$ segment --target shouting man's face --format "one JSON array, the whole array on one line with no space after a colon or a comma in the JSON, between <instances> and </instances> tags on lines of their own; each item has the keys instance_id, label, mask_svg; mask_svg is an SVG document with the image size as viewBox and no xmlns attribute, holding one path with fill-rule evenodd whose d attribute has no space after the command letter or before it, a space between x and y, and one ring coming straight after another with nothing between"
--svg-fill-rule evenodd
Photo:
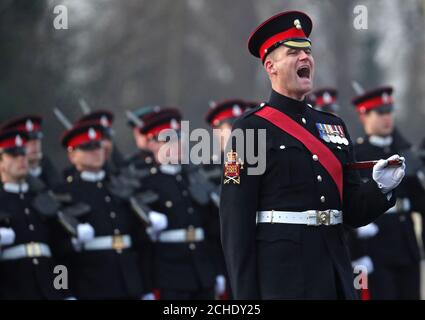
<instances>
[{"instance_id":1,"label":"shouting man's face","mask_svg":"<svg viewBox=\"0 0 425 320\"><path fill-rule=\"evenodd\" d=\"M293 49L282 45L269 54L266 58L264 65L272 84L272 88L276 91L284 95L297 100L303 100L306 94L310 92L313 86L314 64L314 60L310 49Z\"/></svg>"}]
</instances>

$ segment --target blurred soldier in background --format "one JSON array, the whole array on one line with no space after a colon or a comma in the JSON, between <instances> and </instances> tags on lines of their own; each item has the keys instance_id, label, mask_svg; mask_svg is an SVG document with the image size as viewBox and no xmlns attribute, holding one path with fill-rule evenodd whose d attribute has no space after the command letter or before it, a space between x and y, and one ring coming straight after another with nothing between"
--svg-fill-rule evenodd
<instances>
[{"instance_id":1,"label":"blurred soldier in background","mask_svg":"<svg viewBox=\"0 0 425 320\"><path fill-rule=\"evenodd\" d=\"M420 168L418 161L410 150L411 146L399 133L394 127L392 87L381 87L354 97L353 102L358 112L366 134L367 135L356 140L355 151L357 160L362 161L387 158L394 153L404 156L406 160L406 177L394 192L397 198L396 204L374 222L356 230L358 243L354 244L357 249L362 248L364 252L355 252L358 259L353 264L361 264L367 267L370 274L369 279L369 289L372 299L419 299L420 295L420 256L411 214L413 210L423 212L425 196L424 190L417 176L417 172ZM372 170L362 170L361 175L364 181L372 180Z\"/></svg>"},{"instance_id":2,"label":"blurred soldier in background","mask_svg":"<svg viewBox=\"0 0 425 320\"><path fill-rule=\"evenodd\" d=\"M0 192L0 201L1 205L0 218L0 298L5 299L59 299L63 298L62 292L54 288L54 275L53 271L55 264L52 257L53 231L55 226L53 217L45 212L47 208L37 205L38 190L36 186L31 184L28 174L29 170L29 162L26 156L26 146L29 138L26 132L13 129L8 130L2 129L0 133L0 170L2 186Z\"/></svg>"},{"instance_id":3,"label":"blurred soldier in background","mask_svg":"<svg viewBox=\"0 0 425 320\"><path fill-rule=\"evenodd\" d=\"M213 153L209 164L204 164L200 171L209 181L213 183L215 189L214 192L219 198L223 168L224 154L224 150L231 133L232 122L244 113L248 106L254 107L259 105L254 102L247 103L240 99L230 99L219 102L211 102L210 107L205 116L206 123L213 129L213 136L220 148L219 150L213 149ZM220 258L221 272L226 275L225 283L227 287L227 295L223 298L231 297L230 283L227 279L227 273L221 244L219 211L218 205L211 205L209 224L210 238L213 239L216 245L217 254ZM220 291L215 293L220 295ZM217 203L220 202L218 198Z\"/></svg>"},{"instance_id":4,"label":"blurred soldier in background","mask_svg":"<svg viewBox=\"0 0 425 320\"><path fill-rule=\"evenodd\" d=\"M142 220L133 211L130 203L131 193L127 192L128 186L119 179L115 179L111 173L104 170L106 155L102 145L104 137L104 126L96 122L85 122L76 125L65 132L62 138L62 145L67 149L69 159L75 168L72 175L67 178L66 184L61 187L59 191L70 193L75 200L88 204L91 208L90 212L79 219L81 223L89 224L94 230L95 238L87 240L72 239L74 250L69 256L71 289L78 299L152 299L150 246Z\"/></svg>"},{"instance_id":5,"label":"blurred soldier in background","mask_svg":"<svg viewBox=\"0 0 425 320\"><path fill-rule=\"evenodd\" d=\"M166 229L158 234L155 243L155 287L159 289L160 298L165 300L174 299L182 300L199 299L213 299L216 282L221 276L219 272L218 260L205 231L210 198L204 193L201 185L192 183L193 174L196 174L196 170L188 165L180 165L180 127L181 115L178 110L170 108L161 108L161 111L151 113L144 118L141 133L147 137L147 145L154 157L154 162L149 169L149 176L144 179L143 183L159 195L159 199L151 205L152 209L166 213L168 222ZM158 140L158 136L162 130L174 129L172 139L167 142Z\"/></svg>"},{"instance_id":6,"label":"blurred soldier in background","mask_svg":"<svg viewBox=\"0 0 425 320\"><path fill-rule=\"evenodd\" d=\"M113 140L115 133L112 126L114 121L114 114L106 110L95 110L85 115L76 121L76 124L81 124L89 122L96 122L103 127L103 140L102 147L104 148L106 155L106 170L112 170L112 172L116 172L124 163L123 157L121 153L116 145Z\"/></svg>"},{"instance_id":7,"label":"blurred soldier in background","mask_svg":"<svg viewBox=\"0 0 425 320\"><path fill-rule=\"evenodd\" d=\"M133 136L137 149L135 152L126 158L126 165L131 165L140 170L144 168L148 167L153 164L153 160L154 161L152 152L147 148L148 140L145 134L141 130L144 125L144 118L154 113L158 113L161 108L158 106L146 106L138 109L134 111L128 111L127 113L128 125L131 127Z\"/></svg>"},{"instance_id":8,"label":"blurred soldier in background","mask_svg":"<svg viewBox=\"0 0 425 320\"><path fill-rule=\"evenodd\" d=\"M39 178L44 184L50 188L54 187L60 183L61 179L59 174L52 162L47 156L43 154L42 147L42 142L43 134L41 130L42 118L35 115L28 115L13 119L2 125L2 129L17 129L26 132L29 140L27 141L26 148L27 156L29 164L29 174L34 177Z\"/></svg>"},{"instance_id":9,"label":"blurred soldier in background","mask_svg":"<svg viewBox=\"0 0 425 320\"><path fill-rule=\"evenodd\" d=\"M326 87L324 88L320 88L313 91L307 98L307 102L311 104L314 109L322 111L327 112L334 114L338 114L339 106L336 102L338 94L336 88Z\"/></svg>"}]
</instances>

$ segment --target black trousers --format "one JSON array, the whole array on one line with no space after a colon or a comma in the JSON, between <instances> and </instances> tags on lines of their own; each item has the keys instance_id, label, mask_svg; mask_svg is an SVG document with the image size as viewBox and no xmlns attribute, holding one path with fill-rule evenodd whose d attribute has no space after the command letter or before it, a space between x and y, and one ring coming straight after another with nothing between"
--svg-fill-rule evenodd
<instances>
[{"instance_id":1,"label":"black trousers","mask_svg":"<svg viewBox=\"0 0 425 320\"><path fill-rule=\"evenodd\" d=\"M396 300L420 300L420 264L418 263L402 266L394 266L382 265L378 263L375 263L375 269L373 273L369 275L369 290L371 295L371 299L376 300Z\"/></svg>"},{"instance_id":2,"label":"black trousers","mask_svg":"<svg viewBox=\"0 0 425 320\"><path fill-rule=\"evenodd\" d=\"M214 289L212 288L205 288L194 291L188 291L175 289L171 289L163 288L165 289L160 289L160 300L213 300L214 298Z\"/></svg>"}]
</instances>

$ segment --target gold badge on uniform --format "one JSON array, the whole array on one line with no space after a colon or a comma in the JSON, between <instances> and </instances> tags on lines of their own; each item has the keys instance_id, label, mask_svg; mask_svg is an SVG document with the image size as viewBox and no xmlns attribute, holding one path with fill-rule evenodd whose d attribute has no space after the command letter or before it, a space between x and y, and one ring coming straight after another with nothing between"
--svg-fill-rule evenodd
<instances>
[{"instance_id":1,"label":"gold badge on uniform","mask_svg":"<svg viewBox=\"0 0 425 320\"><path fill-rule=\"evenodd\" d=\"M228 183L232 182L235 184L240 184L240 170L243 169L243 162L239 159L238 161L237 159L237 152L236 152L232 150L231 151L227 153L227 160L224 165L224 184L228 184Z\"/></svg>"}]
</instances>

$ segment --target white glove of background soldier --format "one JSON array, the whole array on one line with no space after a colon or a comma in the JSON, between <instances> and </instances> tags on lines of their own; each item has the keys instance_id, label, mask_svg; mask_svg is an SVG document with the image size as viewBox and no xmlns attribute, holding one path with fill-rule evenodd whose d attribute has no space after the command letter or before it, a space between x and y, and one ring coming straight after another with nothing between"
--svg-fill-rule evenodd
<instances>
[{"instance_id":1,"label":"white glove of background soldier","mask_svg":"<svg viewBox=\"0 0 425 320\"><path fill-rule=\"evenodd\" d=\"M226 289L226 278L222 275L218 275L217 277L216 275L215 292L216 296L220 296L223 295Z\"/></svg>"},{"instance_id":2,"label":"white glove of background soldier","mask_svg":"<svg viewBox=\"0 0 425 320\"><path fill-rule=\"evenodd\" d=\"M356 230L357 232L358 237L362 239L366 239L374 237L379 231L379 230L378 226L375 223L371 223L367 225L359 228Z\"/></svg>"},{"instance_id":3,"label":"white glove of background soldier","mask_svg":"<svg viewBox=\"0 0 425 320\"><path fill-rule=\"evenodd\" d=\"M148 227L146 231L149 234L157 233L167 228L168 224L168 220L166 215L162 213L154 211L150 211L149 214L149 219L152 225Z\"/></svg>"},{"instance_id":4,"label":"white glove of background soldier","mask_svg":"<svg viewBox=\"0 0 425 320\"><path fill-rule=\"evenodd\" d=\"M94 229L89 223L82 223L77 225L77 238L78 242L83 243L84 243L93 239L95 234Z\"/></svg>"},{"instance_id":5,"label":"white glove of background soldier","mask_svg":"<svg viewBox=\"0 0 425 320\"><path fill-rule=\"evenodd\" d=\"M386 194L398 186L402 180L405 174L405 167L404 158L398 155L394 155L385 160L382 159L378 161L373 168L372 176L375 181L378 185L378 186L384 194ZM388 160L396 160L400 159L404 162L403 163L401 166L388 166Z\"/></svg>"},{"instance_id":6,"label":"white glove of background soldier","mask_svg":"<svg viewBox=\"0 0 425 320\"><path fill-rule=\"evenodd\" d=\"M0 245L9 245L14 243L15 239L15 233L13 229L9 228L1 227L0 230Z\"/></svg>"}]
</instances>

